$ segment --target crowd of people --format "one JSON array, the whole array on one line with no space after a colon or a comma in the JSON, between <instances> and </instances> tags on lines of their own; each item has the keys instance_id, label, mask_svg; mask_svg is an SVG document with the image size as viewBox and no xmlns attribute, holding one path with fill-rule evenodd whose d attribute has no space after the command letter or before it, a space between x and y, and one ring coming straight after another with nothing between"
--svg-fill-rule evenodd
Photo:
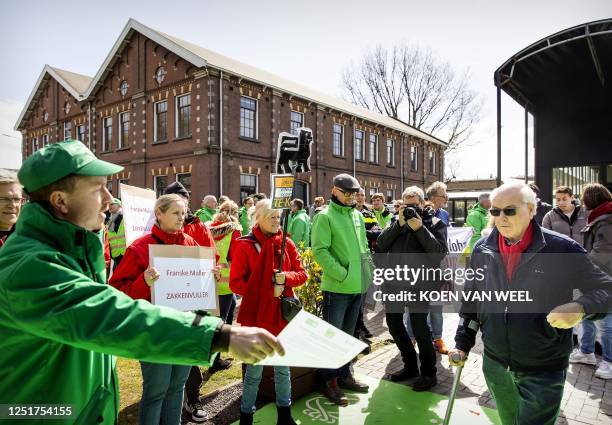
<instances>
[{"instance_id":1,"label":"crowd of people","mask_svg":"<svg viewBox=\"0 0 612 425\"><path fill-rule=\"evenodd\" d=\"M327 200L319 195L309 207L300 199L293 199L287 219L287 235L283 235L281 210L274 209L265 194L249 195L237 203L225 196L205 195L197 212L190 211L190 193L179 181L168 186L154 205L155 222L150 232L126 246L122 203L105 189L107 176L122 171L122 167L99 160L80 142L65 141L45 147L26 159L17 175L3 171L0 175L0 328L0 403L70 403L81 423L115 423L118 393L113 355L139 359L143 380L139 424L179 424L182 412L195 422L204 422L208 416L199 394L204 379L200 366L208 366L208 374L231 367L232 359L247 363L240 407L240 424L252 424L263 367L253 363L283 349L276 337L288 323L282 312L281 301L309 279L300 259L300 251L309 247L321 268L322 318L343 331L367 342L371 337L363 304L376 266L374 256L386 255L401 259L411 267L441 268L448 251L447 232L452 224L445 209L448 198L446 184L437 181L428 187L408 186L399 200L387 200L382 193L372 194L368 205L364 190L353 176L341 173L333 178ZM484 344L483 372L503 424L553 424L558 415L568 363L596 365L595 342L599 331L603 357L594 374L603 379L612 379L612 222L612 194L598 182L585 186L579 200L568 186L555 188L555 208L540 201L538 186L512 182L480 196L465 220L474 232L469 244L469 267L488 270L479 289L522 288L546 294L548 310L532 314L508 310L492 314L475 302L462 304L461 320L451 349L442 338L443 308L426 303L385 303L385 319L391 335L400 352L405 367L386 377L395 382L411 380L414 391L425 391L437 385L437 353L448 354L452 365L463 365L481 330ZM219 317L151 305L151 291L161 275L150 263L148 248L152 245L210 246L216 253L215 275ZM317 370L321 393L339 407L349 404L345 391L369 392L368 385L355 378L350 362L337 369ZM275 366L274 377L279 425L292 425L290 368ZM441 289L444 280L422 280L411 288ZM389 295L406 289L402 282L388 281L382 288ZM549 254L571 255L572 261L546 261ZM572 328L581 327L579 345L574 349ZM53 385L52 391L40 392L41 385Z\"/></svg>"}]
</instances>

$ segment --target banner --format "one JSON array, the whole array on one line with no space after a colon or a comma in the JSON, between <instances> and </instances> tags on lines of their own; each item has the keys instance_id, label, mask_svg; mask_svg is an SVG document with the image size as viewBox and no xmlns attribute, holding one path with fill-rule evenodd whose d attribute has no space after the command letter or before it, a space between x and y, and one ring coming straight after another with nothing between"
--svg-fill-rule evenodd
<instances>
[{"instance_id":1,"label":"banner","mask_svg":"<svg viewBox=\"0 0 612 425\"><path fill-rule=\"evenodd\" d=\"M294 177L290 174L271 174L271 203L273 209L290 209L291 200L293 199L293 193Z\"/></svg>"},{"instance_id":2,"label":"banner","mask_svg":"<svg viewBox=\"0 0 612 425\"><path fill-rule=\"evenodd\" d=\"M447 227L447 241L449 253L462 253L464 249L469 245L469 241L473 234L473 229L470 227Z\"/></svg>"},{"instance_id":3,"label":"banner","mask_svg":"<svg viewBox=\"0 0 612 425\"><path fill-rule=\"evenodd\" d=\"M153 245L149 245L150 265L155 268L160 275L158 280L151 286L151 304L170 307L180 311L205 310L214 315L219 316L216 283L213 272L215 264L215 250L211 247L167 245Z\"/></svg>"},{"instance_id":4,"label":"banner","mask_svg":"<svg viewBox=\"0 0 612 425\"><path fill-rule=\"evenodd\" d=\"M120 189L125 230L126 247L130 245L136 239L146 234L150 233L155 221L154 208L156 200L156 195L154 191L137 187L126 185L120 182Z\"/></svg>"}]
</instances>

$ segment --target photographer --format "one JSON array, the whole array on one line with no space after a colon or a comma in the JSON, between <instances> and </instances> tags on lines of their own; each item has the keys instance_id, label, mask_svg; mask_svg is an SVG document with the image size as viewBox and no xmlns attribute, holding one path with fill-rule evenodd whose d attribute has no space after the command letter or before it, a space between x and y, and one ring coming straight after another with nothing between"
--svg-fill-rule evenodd
<instances>
[{"instance_id":1,"label":"photographer","mask_svg":"<svg viewBox=\"0 0 612 425\"><path fill-rule=\"evenodd\" d=\"M433 210L425 207L423 190L415 186L410 186L404 192L398 214L377 239L377 248L379 252L406 254L417 254L406 257L405 261L409 267L416 268L426 267L432 269L438 268L447 251L447 228L443 221L433 216ZM415 338L419 347L420 377L412 386L415 391L424 391L436 385L436 357L432 342L431 332L427 324L428 303L410 303L410 319ZM389 377L393 381L400 381L419 376L416 354L403 322L404 303L395 302L386 304L386 319L389 330L402 356L405 368ZM422 280L414 285L386 283L383 290L388 293L411 289L415 291L426 286L428 290L438 290L442 283L441 281L430 281Z\"/></svg>"}]
</instances>

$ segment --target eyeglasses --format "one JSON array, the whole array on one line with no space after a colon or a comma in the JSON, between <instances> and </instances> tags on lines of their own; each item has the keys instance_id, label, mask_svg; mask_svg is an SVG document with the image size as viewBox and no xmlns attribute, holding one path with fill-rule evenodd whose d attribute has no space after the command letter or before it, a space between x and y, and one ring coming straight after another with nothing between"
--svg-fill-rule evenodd
<instances>
[{"instance_id":1,"label":"eyeglasses","mask_svg":"<svg viewBox=\"0 0 612 425\"><path fill-rule=\"evenodd\" d=\"M516 207L508 207L503 209L495 208L490 208L489 211L491 215L495 217L499 216L503 212L505 216L512 216L516 215L517 209Z\"/></svg>"},{"instance_id":2,"label":"eyeglasses","mask_svg":"<svg viewBox=\"0 0 612 425\"><path fill-rule=\"evenodd\" d=\"M347 191L340 189L338 189L343 195L346 198L348 198L356 196L357 192L351 191Z\"/></svg>"},{"instance_id":3,"label":"eyeglasses","mask_svg":"<svg viewBox=\"0 0 612 425\"><path fill-rule=\"evenodd\" d=\"M0 204L6 205L10 204L14 204L21 205L25 202L25 198L14 198L4 197L0 197Z\"/></svg>"}]
</instances>

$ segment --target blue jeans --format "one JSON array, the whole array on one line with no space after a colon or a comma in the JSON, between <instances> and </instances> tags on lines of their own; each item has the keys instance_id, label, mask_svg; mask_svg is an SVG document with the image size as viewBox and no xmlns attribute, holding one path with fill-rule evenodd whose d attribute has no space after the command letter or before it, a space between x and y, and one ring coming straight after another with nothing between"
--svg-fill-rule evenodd
<instances>
[{"instance_id":1,"label":"blue jeans","mask_svg":"<svg viewBox=\"0 0 612 425\"><path fill-rule=\"evenodd\" d=\"M599 330L601 337L602 353L604 361L612 362L612 314L607 314L603 319L594 321L588 320L582 321L582 325L583 333L580 342L580 348L583 353L590 354L595 351L595 342L597 330Z\"/></svg>"},{"instance_id":2,"label":"blue jeans","mask_svg":"<svg viewBox=\"0 0 612 425\"><path fill-rule=\"evenodd\" d=\"M191 366L185 366L151 363L140 361L143 380L143 389L142 396L139 408L139 425L177 425L180 423L183 400L183 388Z\"/></svg>"},{"instance_id":3,"label":"blue jeans","mask_svg":"<svg viewBox=\"0 0 612 425\"><path fill-rule=\"evenodd\" d=\"M255 365L247 364L244 378L242 398L240 408L241 412L246 413L251 413L255 412L255 404L260 383L263 371L263 366L259 365ZM283 366L274 366L274 378L276 397L276 405L280 407L287 407L291 405L291 384L289 367Z\"/></svg>"},{"instance_id":4,"label":"blue jeans","mask_svg":"<svg viewBox=\"0 0 612 425\"><path fill-rule=\"evenodd\" d=\"M509 371L496 361L484 354L483 359L483 372L489 390L496 402L498 413L503 425L554 425L560 409L566 376L566 370L552 372L522 373Z\"/></svg>"},{"instance_id":5,"label":"blue jeans","mask_svg":"<svg viewBox=\"0 0 612 425\"><path fill-rule=\"evenodd\" d=\"M362 294L343 294L323 291L323 310L322 308L323 319L337 328L350 335L354 334L356 324L363 298ZM323 383L337 377L344 378L350 376L350 362L337 369L319 369L318 374Z\"/></svg>"},{"instance_id":6,"label":"blue jeans","mask_svg":"<svg viewBox=\"0 0 612 425\"><path fill-rule=\"evenodd\" d=\"M428 321L427 321L434 339L438 339L442 338L443 330L443 314L442 312L443 306L439 305L433 305L435 306L430 306L430 310L428 316ZM412 329L408 312L404 313L404 323L406 327L408 334L411 339L414 339L414 335Z\"/></svg>"}]
</instances>

